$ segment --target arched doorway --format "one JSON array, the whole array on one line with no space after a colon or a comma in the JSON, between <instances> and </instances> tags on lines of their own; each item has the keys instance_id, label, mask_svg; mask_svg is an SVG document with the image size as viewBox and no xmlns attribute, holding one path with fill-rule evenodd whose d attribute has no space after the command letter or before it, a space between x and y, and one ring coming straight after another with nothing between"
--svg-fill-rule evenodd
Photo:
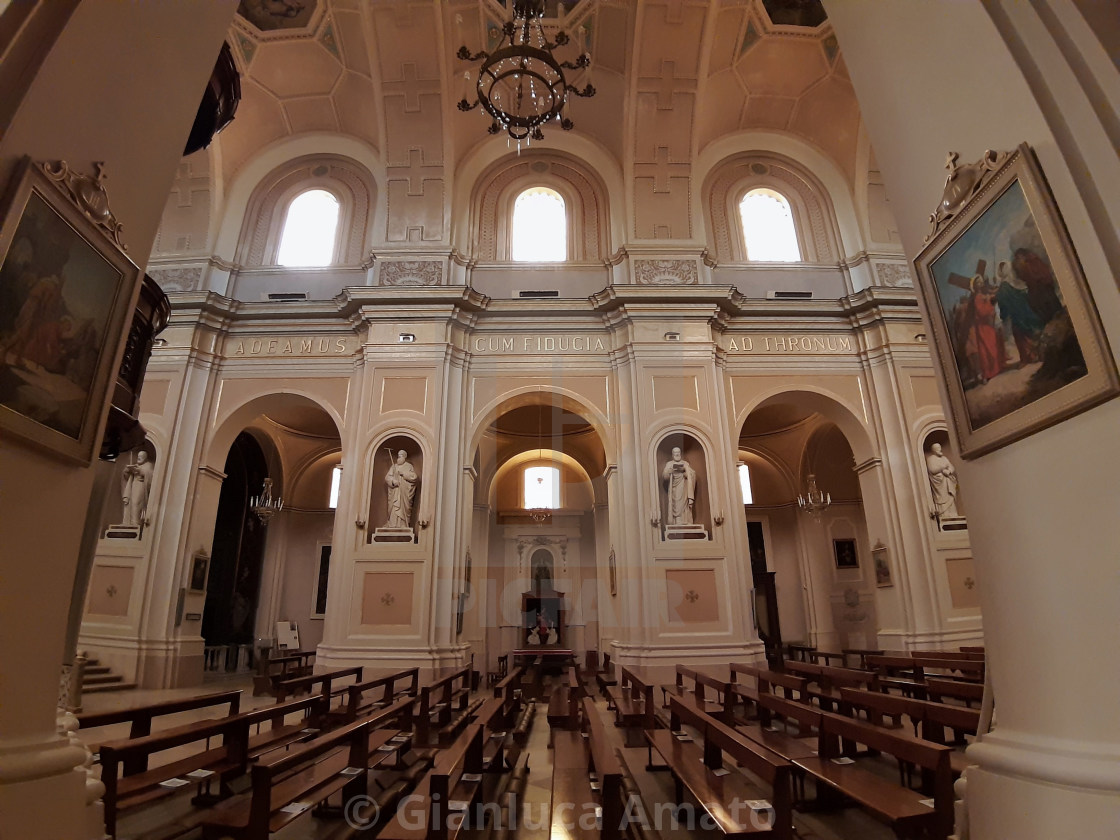
<instances>
[{"instance_id":1,"label":"arched doorway","mask_svg":"<svg viewBox=\"0 0 1120 840\"><path fill-rule=\"evenodd\" d=\"M257 650L276 645L314 650L322 640L324 619L330 606L326 597L341 469L341 437L334 419L321 406L306 397L290 394L274 394L259 398L234 412L215 437L215 445L236 433L227 455L217 508L202 631L206 647L206 670L211 674L248 669ZM251 510L251 498L261 494L265 478L271 479L273 496L283 500L282 511L263 519Z\"/></svg>"},{"instance_id":2,"label":"arched doorway","mask_svg":"<svg viewBox=\"0 0 1120 840\"><path fill-rule=\"evenodd\" d=\"M839 423L848 425L841 409L826 398L806 399L803 393L778 393L755 407L741 424L737 445L752 576L756 592L756 616L761 637L771 649L783 643L803 643L834 651L875 646L878 627L875 606L875 580L862 493L852 445ZM830 499L825 510L806 511L798 497L807 499L810 480Z\"/></svg>"},{"instance_id":3,"label":"arched doorway","mask_svg":"<svg viewBox=\"0 0 1120 840\"><path fill-rule=\"evenodd\" d=\"M537 393L501 404L478 437L474 463L478 472L470 539L471 554L485 581L486 599L479 617L484 636L486 668L494 671L499 657L530 644L554 644L580 655L600 645L602 606L610 597L606 558L610 552L604 474L606 455L600 434L577 406L567 404L559 394Z\"/></svg>"}]
</instances>

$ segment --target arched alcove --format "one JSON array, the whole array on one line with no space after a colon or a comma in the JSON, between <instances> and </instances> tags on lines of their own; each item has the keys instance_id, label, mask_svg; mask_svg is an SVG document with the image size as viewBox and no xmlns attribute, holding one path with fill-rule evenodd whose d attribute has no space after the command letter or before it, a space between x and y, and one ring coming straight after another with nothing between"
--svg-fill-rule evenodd
<instances>
[{"instance_id":1,"label":"arched alcove","mask_svg":"<svg viewBox=\"0 0 1120 840\"><path fill-rule=\"evenodd\" d=\"M711 538L712 525L709 489L710 476L704 448L697 438L685 432L673 432L660 439L655 451L662 538L667 539ZM699 526L704 531L683 536L689 526ZM678 458L673 451L680 450Z\"/></svg>"},{"instance_id":2,"label":"arched alcove","mask_svg":"<svg viewBox=\"0 0 1120 840\"><path fill-rule=\"evenodd\" d=\"M370 493L368 528L368 541L372 543L383 542L415 542L421 501L423 492L424 452L416 438L403 434L394 434L382 440L371 453L373 478Z\"/></svg>"}]
</instances>

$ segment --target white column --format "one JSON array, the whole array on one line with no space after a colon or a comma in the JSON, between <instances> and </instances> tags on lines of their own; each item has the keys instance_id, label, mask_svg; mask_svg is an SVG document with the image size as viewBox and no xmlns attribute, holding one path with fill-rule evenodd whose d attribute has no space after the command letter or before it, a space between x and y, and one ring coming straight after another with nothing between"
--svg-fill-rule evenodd
<instances>
[{"instance_id":1,"label":"white column","mask_svg":"<svg viewBox=\"0 0 1120 840\"><path fill-rule=\"evenodd\" d=\"M969 500L969 531L975 556L996 710L996 729L968 751L980 766L968 772L967 803L972 840L1051 840L1057 837L1115 839L1120 819L1120 641L1120 577L1117 573L1120 511L1120 401L1115 399L960 466L962 492ZM978 160L985 149L1010 150L1025 140L1035 149L1084 271L1114 355L1120 344L1120 236L1120 163L1115 126L1120 103L1120 73L1074 1L962 0L952 3L882 3L875 0L841 0L827 4L885 180L907 255L916 256L929 229L927 218L941 198L946 152L959 151L962 161Z\"/></svg>"}]
</instances>

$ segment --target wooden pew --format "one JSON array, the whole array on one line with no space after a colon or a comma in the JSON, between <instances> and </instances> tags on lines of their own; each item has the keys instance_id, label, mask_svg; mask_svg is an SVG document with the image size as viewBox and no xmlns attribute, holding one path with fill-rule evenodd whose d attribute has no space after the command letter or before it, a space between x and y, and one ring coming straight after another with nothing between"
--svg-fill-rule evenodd
<instances>
[{"instance_id":1,"label":"wooden pew","mask_svg":"<svg viewBox=\"0 0 1120 840\"><path fill-rule=\"evenodd\" d=\"M449 747L440 750L431 769L420 782L409 798L377 836L379 840L451 840L458 835L479 796L484 769L484 726L472 723ZM466 804L466 814L452 806Z\"/></svg>"},{"instance_id":2,"label":"wooden pew","mask_svg":"<svg viewBox=\"0 0 1120 840\"><path fill-rule=\"evenodd\" d=\"M470 704L471 668L468 666L439 673L420 690L420 703L416 721L418 743L426 745L432 741L432 734L453 724L453 719L461 719Z\"/></svg>"},{"instance_id":3,"label":"wooden pew","mask_svg":"<svg viewBox=\"0 0 1120 840\"><path fill-rule=\"evenodd\" d=\"M613 704L617 726L628 729L651 729L656 726L654 698L654 684L643 681L630 667L622 666L620 673L619 685L607 687L609 701Z\"/></svg>"},{"instance_id":4,"label":"wooden pew","mask_svg":"<svg viewBox=\"0 0 1120 840\"><path fill-rule=\"evenodd\" d=\"M676 669L676 677L675 690L678 695L690 697L699 709L725 723L731 723L734 703L734 694L729 689L729 682L715 677L700 670L677 664ZM692 683L691 690L687 684L690 679Z\"/></svg>"},{"instance_id":5,"label":"wooden pew","mask_svg":"<svg viewBox=\"0 0 1120 840\"><path fill-rule=\"evenodd\" d=\"M279 703L291 696L314 690L315 686L321 686L319 692L323 699L329 714L334 697L345 696L350 686L337 687L336 682L353 678L353 683L361 683L363 676L363 667L339 669L280 681L276 685L276 697Z\"/></svg>"},{"instance_id":6,"label":"wooden pew","mask_svg":"<svg viewBox=\"0 0 1120 840\"><path fill-rule=\"evenodd\" d=\"M878 674L880 690L885 692L891 689L898 689L905 696L925 699L924 674L921 664L908 655L866 656L868 668Z\"/></svg>"},{"instance_id":7,"label":"wooden pew","mask_svg":"<svg viewBox=\"0 0 1120 840\"><path fill-rule=\"evenodd\" d=\"M786 671L807 678L807 695L825 710L834 711L840 700L839 689L844 688L856 688L861 689L873 686L877 689L877 676L873 673L854 669L842 668L796 662L786 662ZM815 683L816 688L811 687Z\"/></svg>"},{"instance_id":8,"label":"wooden pew","mask_svg":"<svg viewBox=\"0 0 1120 840\"><path fill-rule=\"evenodd\" d=\"M403 670L352 685L347 688L348 702L339 715L345 722L351 722L372 711L391 705L403 696L417 697L418 693L419 668L412 668ZM374 696L366 697L366 692L373 692Z\"/></svg>"},{"instance_id":9,"label":"wooden pew","mask_svg":"<svg viewBox=\"0 0 1120 840\"><path fill-rule=\"evenodd\" d=\"M595 679L601 695L606 699L608 696L608 689L618 684L614 669L611 663L611 657L609 653L603 653L601 667L595 671Z\"/></svg>"},{"instance_id":10,"label":"wooden pew","mask_svg":"<svg viewBox=\"0 0 1120 840\"><path fill-rule=\"evenodd\" d=\"M620 839L623 835L624 802L622 791L622 767L593 702L584 697L579 707L583 714L586 737L578 729L555 732L554 738L551 817L551 837ZM599 816L596 827L594 816L597 812Z\"/></svg>"},{"instance_id":11,"label":"wooden pew","mask_svg":"<svg viewBox=\"0 0 1120 840\"><path fill-rule=\"evenodd\" d=\"M867 657L884 655L885 651L882 649L870 649L848 648L841 651L844 657L844 663L845 667L849 667L848 663L849 659L854 657L857 661L856 669L868 670Z\"/></svg>"},{"instance_id":12,"label":"wooden pew","mask_svg":"<svg viewBox=\"0 0 1120 840\"><path fill-rule=\"evenodd\" d=\"M810 663L815 664L821 664L819 660L824 660L824 666L831 666L834 660L840 664L836 667L845 667L846 663L846 655L842 652L835 652L815 650L811 650L808 654Z\"/></svg>"},{"instance_id":13,"label":"wooden pew","mask_svg":"<svg viewBox=\"0 0 1120 840\"><path fill-rule=\"evenodd\" d=\"M228 705L226 716L236 715L240 709L241 690L230 690L177 700L165 701L135 708L92 713L84 713L77 715L80 729L84 730L127 722L131 724L128 738L138 738L151 734L153 720L183 712ZM137 772L147 768L145 763L143 766L128 766L127 772ZM98 753L98 747L90 744L91 752Z\"/></svg>"},{"instance_id":14,"label":"wooden pew","mask_svg":"<svg viewBox=\"0 0 1120 840\"><path fill-rule=\"evenodd\" d=\"M297 803L310 806L324 801L341 790L344 801L367 794L368 771L407 751L411 745L408 735L390 724L409 719L414 698L405 698L387 708L318 737L284 754L253 766L251 791L212 808L201 819L204 840L233 837L243 840L264 840L296 819L305 809L290 807Z\"/></svg>"},{"instance_id":15,"label":"wooden pew","mask_svg":"<svg viewBox=\"0 0 1120 840\"><path fill-rule=\"evenodd\" d=\"M519 693L521 681L526 669L524 665L519 665L492 685L494 697L504 696L508 701L513 699L513 697Z\"/></svg>"},{"instance_id":16,"label":"wooden pew","mask_svg":"<svg viewBox=\"0 0 1120 840\"><path fill-rule=\"evenodd\" d=\"M945 840L952 831L954 812L950 748L902 735L840 715L814 709L776 697L768 697L763 700L772 712L816 727L819 734L816 754L792 758L793 763L815 779L819 806L840 805L845 797L855 801L865 810L892 827L899 837L926 837ZM911 765L924 769L923 778L929 778L933 796L932 808L925 800L927 794L890 782L879 773L858 765L854 760L858 745L863 745L874 753L894 756L901 768Z\"/></svg>"},{"instance_id":17,"label":"wooden pew","mask_svg":"<svg viewBox=\"0 0 1120 840\"><path fill-rule=\"evenodd\" d=\"M818 800L825 801L821 784L857 802L867 811L891 826L898 836L924 836L937 840L946 840L952 832L954 820L954 798L950 760L951 748L893 734L882 729L838 715L822 712L818 756L800 759L794 762L818 781ZM839 764L834 760L843 758L842 742L861 744L876 752L893 756L901 765L908 764L920 767L932 777L932 808L925 802L926 794L891 783L878 774L853 764Z\"/></svg>"},{"instance_id":18,"label":"wooden pew","mask_svg":"<svg viewBox=\"0 0 1120 840\"><path fill-rule=\"evenodd\" d=\"M699 709L690 698L673 695L670 699L671 730L646 731L646 736L652 749L657 751L674 776L677 802L682 804L685 787L725 836L737 837L763 835L784 840L792 837L791 763ZM770 809L748 809L744 803L767 798L759 795L761 788L733 769L736 764L768 787ZM696 730L699 744L682 728L686 725ZM725 761L733 766L724 767Z\"/></svg>"},{"instance_id":19,"label":"wooden pew","mask_svg":"<svg viewBox=\"0 0 1120 840\"><path fill-rule=\"evenodd\" d=\"M253 696L259 696L263 694L275 694L277 683L284 680L308 675L312 673L312 666L310 661L315 655L315 651L280 651L272 650L272 655L259 657L253 683Z\"/></svg>"},{"instance_id":20,"label":"wooden pew","mask_svg":"<svg viewBox=\"0 0 1120 840\"><path fill-rule=\"evenodd\" d=\"M980 684L941 679L929 678L925 682L925 687L928 700L945 704L947 699L963 702L967 706L971 707L974 702L978 704L983 700L983 685Z\"/></svg>"},{"instance_id":21,"label":"wooden pew","mask_svg":"<svg viewBox=\"0 0 1120 840\"><path fill-rule=\"evenodd\" d=\"M249 763L267 753L313 737L317 733L321 697L309 697L222 718L203 721L158 731L151 735L105 743L102 747L101 778L106 790L103 799L107 834L114 835L118 814L172 795L180 788L190 787L188 782L176 787L164 783L195 773L199 794L215 780L219 782L219 796L229 795L229 781L247 773ZM173 761L148 769L149 758L167 750L180 748L191 744L200 744L198 749ZM300 720L292 724L285 720L293 714L301 714ZM264 723L270 723L269 729L261 729Z\"/></svg>"},{"instance_id":22,"label":"wooden pew","mask_svg":"<svg viewBox=\"0 0 1120 840\"><path fill-rule=\"evenodd\" d=\"M743 674L756 679L757 693L780 693L783 697L805 703L809 702L807 687L807 680L803 677L790 673L774 671L756 665L737 663L731 663L730 667L733 678ZM779 688L780 692L774 690Z\"/></svg>"},{"instance_id":23,"label":"wooden pew","mask_svg":"<svg viewBox=\"0 0 1120 840\"><path fill-rule=\"evenodd\" d=\"M936 677L941 675L929 673L932 671L949 672L943 676L950 676L962 680L982 683L984 679L985 665L983 661L964 659L948 659L916 654L911 655L916 664L920 665L926 678L932 676Z\"/></svg>"},{"instance_id":24,"label":"wooden pew","mask_svg":"<svg viewBox=\"0 0 1120 840\"><path fill-rule=\"evenodd\" d=\"M572 666L567 669L566 679L554 691L550 699L547 714L547 720L551 730L560 729L571 731L579 727L579 719L580 701L583 695L583 687L576 668Z\"/></svg>"}]
</instances>

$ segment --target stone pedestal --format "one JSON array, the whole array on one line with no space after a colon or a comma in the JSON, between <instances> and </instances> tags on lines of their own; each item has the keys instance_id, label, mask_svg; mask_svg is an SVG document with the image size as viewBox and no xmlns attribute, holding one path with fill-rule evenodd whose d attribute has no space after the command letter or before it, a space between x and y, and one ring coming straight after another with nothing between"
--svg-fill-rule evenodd
<instances>
[{"instance_id":1,"label":"stone pedestal","mask_svg":"<svg viewBox=\"0 0 1120 840\"><path fill-rule=\"evenodd\" d=\"M372 538L372 542L403 542L412 543L414 540L414 533L411 528L391 527L380 527L375 529Z\"/></svg>"},{"instance_id":2,"label":"stone pedestal","mask_svg":"<svg viewBox=\"0 0 1120 840\"><path fill-rule=\"evenodd\" d=\"M681 540L708 539L708 534L707 529L702 525L694 524L692 525L667 525L665 529L665 540Z\"/></svg>"},{"instance_id":3,"label":"stone pedestal","mask_svg":"<svg viewBox=\"0 0 1120 840\"><path fill-rule=\"evenodd\" d=\"M141 526L114 525L110 525L104 533L104 539L126 539L139 540L141 536Z\"/></svg>"},{"instance_id":4,"label":"stone pedestal","mask_svg":"<svg viewBox=\"0 0 1120 840\"><path fill-rule=\"evenodd\" d=\"M967 530L967 521L965 517L961 516L952 516L946 517L944 516L939 518L939 527L942 532L962 531Z\"/></svg>"}]
</instances>

